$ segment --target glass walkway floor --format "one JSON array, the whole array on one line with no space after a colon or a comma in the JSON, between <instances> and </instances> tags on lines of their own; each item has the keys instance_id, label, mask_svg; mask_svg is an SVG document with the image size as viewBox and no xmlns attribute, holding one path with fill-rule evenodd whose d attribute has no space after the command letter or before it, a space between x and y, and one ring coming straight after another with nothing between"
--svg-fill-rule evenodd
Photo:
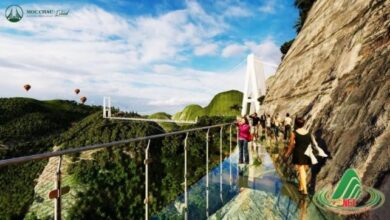
<instances>
[{"instance_id":1,"label":"glass walkway floor","mask_svg":"<svg viewBox=\"0 0 390 220\"><path fill-rule=\"evenodd\" d=\"M267 149L258 143L255 151L250 145L250 164L246 168L240 165L240 169L245 171L240 175L237 163L238 159L238 154L237 150L228 158L223 161L222 166L220 164L209 172L209 180L208 207L209 219L265 219L269 220L276 219L290 220L297 219L319 220L332 219L343 219L343 217L327 212L316 207L311 201L311 197L305 197L298 192L295 174L287 169L283 162L279 161L279 147L267 148ZM207 176L205 176L189 189L189 198L188 219L207 219L207 205L206 182ZM183 219L184 198L181 195L177 200L151 219ZM293 173L289 177L285 174L289 172Z\"/></svg>"}]
</instances>

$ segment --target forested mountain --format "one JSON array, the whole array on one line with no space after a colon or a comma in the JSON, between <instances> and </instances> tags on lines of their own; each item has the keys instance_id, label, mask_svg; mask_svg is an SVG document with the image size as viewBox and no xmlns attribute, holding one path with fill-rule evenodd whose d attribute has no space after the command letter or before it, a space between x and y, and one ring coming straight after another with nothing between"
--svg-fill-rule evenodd
<instances>
[{"instance_id":1,"label":"forested mountain","mask_svg":"<svg viewBox=\"0 0 390 220\"><path fill-rule=\"evenodd\" d=\"M71 190L77 191L76 195L72 204L64 204L64 215L69 219L125 219L130 216L135 219L141 219L144 214L144 200L145 186L144 182L145 176L144 164L146 141L142 141L129 144L114 146L107 149L98 150L65 157L68 169L63 173L71 180ZM149 154L152 159L149 170L150 207L152 214L158 211L175 199L183 190L182 184L183 180L184 148L183 142L185 134L158 139L152 139ZM152 135L161 133L162 129L157 123L134 122L103 119L100 113L96 113L79 122L61 136L61 149L74 147ZM189 177L189 184L194 183L206 173L204 162L205 156L205 131L191 133L189 140L189 147L188 157L191 162L188 167ZM211 160L217 163L219 152L219 129L211 130L210 148ZM231 121L231 118L214 118L202 117L197 125L185 126L180 129L197 127L222 122ZM52 217L52 213L35 211L34 213L29 213L29 217L46 218ZM139 117L139 115L127 114L126 117ZM80 186L86 190L77 190ZM225 151L229 145L224 144Z\"/></svg>"},{"instance_id":2,"label":"forested mountain","mask_svg":"<svg viewBox=\"0 0 390 220\"><path fill-rule=\"evenodd\" d=\"M51 150L62 132L72 126L72 124L82 119L88 115L98 110L98 108L78 104L72 101L53 100L49 101L42 101L26 98L1 98L0 103L0 158L3 159L47 151ZM40 161L19 165L0 168L0 217L7 219L13 218L16 219L22 218L27 210L33 199L35 181L47 161Z\"/></svg>"},{"instance_id":3,"label":"forested mountain","mask_svg":"<svg viewBox=\"0 0 390 220\"><path fill-rule=\"evenodd\" d=\"M234 118L222 117L201 117L196 125L179 126L171 124L163 129L158 123L109 120L101 117L100 107L92 107L78 104L72 101L53 100L49 101L41 101L25 98L0 99L0 142L1 146L0 155L2 159L49 151L56 149L65 149L83 146L163 133L170 129L175 130L197 127L223 122L231 122ZM142 218L144 214L143 206L144 194L144 150L148 142L144 141L120 146L115 146L105 149L65 156L63 160L63 177L69 179L63 183L71 186L72 203L66 204L66 196L64 196L64 215L70 219L83 219L91 217L95 219L123 219L129 216L136 218ZM41 160L18 165L0 168L0 185L2 189L0 193L0 216L5 219L44 219L53 217L52 202L47 198L47 193L53 189L52 185L44 189L39 189L39 183L43 178L43 170L54 165L48 160ZM150 167L150 190L151 212L155 213L174 200L183 190L184 134L152 140L150 148L150 156L152 160ZM188 166L189 178L189 184L194 183L205 174L205 131L190 133L188 142L190 146L188 156L191 161ZM219 128L211 130L210 141L210 152L211 164L217 164L219 152ZM158 113L149 117L156 118L169 118L168 114ZM142 117L134 113L123 113L125 117ZM33 190L44 190L41 194ZM226 142L223 150L228 150ZM225 131L225 142L228 135ZM51 171L50 176L55 174ZM44 206L48 204L49 208Z\"/></svg>"}]
</instances>

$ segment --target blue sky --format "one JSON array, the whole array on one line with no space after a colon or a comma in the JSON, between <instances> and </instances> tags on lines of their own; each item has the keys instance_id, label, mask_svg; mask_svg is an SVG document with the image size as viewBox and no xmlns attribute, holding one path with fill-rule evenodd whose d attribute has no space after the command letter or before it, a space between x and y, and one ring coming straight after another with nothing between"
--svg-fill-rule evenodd
<instances>
[{"instance_id":1,"label":"blue sky","mask_svg":"<svg viewBox=\"0 0 390 220\"><path fill-rule=\"evenodd\" d=\"M229 0L211 1L207 0L189 1L154 0L142 1L109 0L69 1L60 0L54 1L16 1L2 0L0 6L0 97L25 96L40 99L79 99L72 92L74 88L81 88L81 94L88 97L88 103L100 105L104 96L111 96L114 105L129 111L135 111L146 114L161 111L172 113L179 111L186 105L193 103L204 105L218 92L234 89L242 90L244 84L245 64L240 64L250 52L262 60L268 63L279 64L281 55L279 49L282 43L295 37L294 24L298 16L298 11L293 5L293 0L267 0L245 1ZM69 15L64 17L31 17L25 16L17 23L8 22L4 16L5 8L12 4L17 4L26 9L70 9ZM277 70L271 66L265 66L266 77ZM21 89L25 83L31 83L32 89L27 93Z\"/></svg>"}]
</instances>

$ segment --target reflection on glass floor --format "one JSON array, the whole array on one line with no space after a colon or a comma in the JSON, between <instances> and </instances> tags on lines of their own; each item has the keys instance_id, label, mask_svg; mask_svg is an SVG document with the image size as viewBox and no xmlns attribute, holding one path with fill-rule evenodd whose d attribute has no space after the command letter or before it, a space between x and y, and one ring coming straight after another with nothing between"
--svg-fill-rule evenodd
<instances>
[{"instance_id":1,"label":"reflection on glass floor","mask_svg":"<svg viewBox=\"0 0 390 220\"><path fill-rule=\"evenodd\" d=\"M209 219L215 219L296 219L320 220L327 219L342 219L342 217L328 213L319 209L311 202L311 198L302 196L298 191L296 181L295 173L279 159L279 149L277 146L266 149L258 143L256 147L250 146L250 164L245 167L242 165L237 166L238 156L237 150L228 158L223 161L222 166L222 173L219 165L209 172ZM206 175L190 188L189 193L189 198L188 219L207 219ZM183 219L183 197L181 196L174 203L167 207L153 219ZM239 169L243 170L242 174Z\"/></svg>"}]
</instances>

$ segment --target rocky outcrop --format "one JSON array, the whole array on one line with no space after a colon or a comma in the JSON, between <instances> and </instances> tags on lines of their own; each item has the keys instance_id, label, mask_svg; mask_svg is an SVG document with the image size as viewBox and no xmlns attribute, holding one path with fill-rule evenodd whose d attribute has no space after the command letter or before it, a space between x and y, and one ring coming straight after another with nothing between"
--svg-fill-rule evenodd
<instances>
[{"instance_id":1,"label":"rocky outcrop","mask_svg":"<svg viewBox=\"0 0 390 220\"><path fill-rule=\"evenodd\" d=\"M283 114L287 112L304 117L308 120L308 125L322 145L327 148L331 155L316 177L317 181L316 188L321 188L326 185L335 184L347 168L352 167L357 169L365 185L383 187L386 177L390 172L390 23L390 1L382 0L317 0L310 11L304 26L280 66L271 84L265 99L265 108L269 113L278 112Z\"/></svg>"}]
</instances>

